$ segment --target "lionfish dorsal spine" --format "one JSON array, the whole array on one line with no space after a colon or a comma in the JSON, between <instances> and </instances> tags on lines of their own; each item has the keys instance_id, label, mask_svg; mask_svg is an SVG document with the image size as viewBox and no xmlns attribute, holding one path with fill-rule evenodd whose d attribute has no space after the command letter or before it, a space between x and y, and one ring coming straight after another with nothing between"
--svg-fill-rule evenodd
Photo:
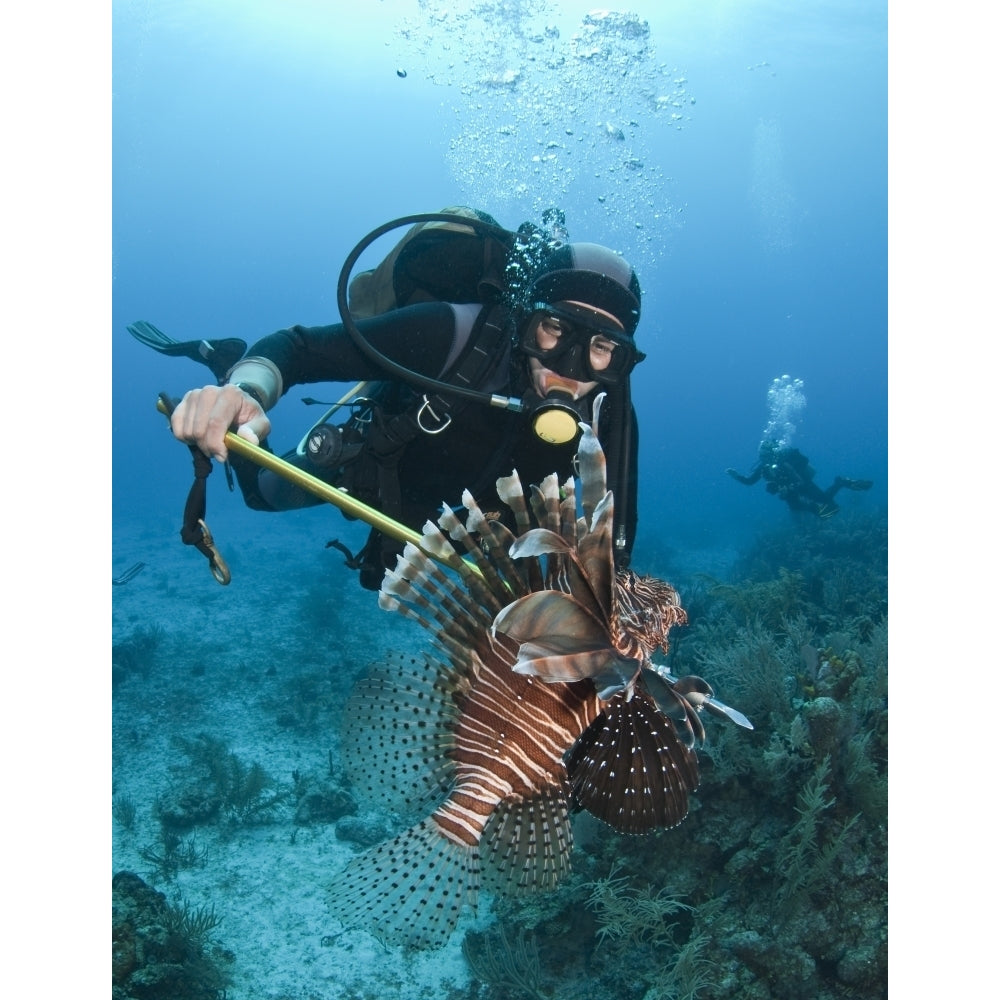
<instances>
[{"instance_id":1,"label":"lionfish dorsal spine","mask_svg":"<svg viewBox=\"0 0 1000 1000\"><path fill-rule=\"evenodd\" d=\"M514 514L517 537L521 537L532 529L532 522L521 481L515 469L511 476L498 478L496 486L498 495ZM540 590L545 586L540 564L536 559L526 560L524 575L524 581L528 591Z\"/></svg>"},{"instance_id":2,"label":"lionfish dorsal spine","mask_svg":"<svg viewBox=\"0 0 1000 1000\"><path fill-rule=\"evenodd\" d=\"M543 479L540 485L531 487L530 494L531 507L538 525L542 528L557 532L561 530L561 501L558 478L555 474L550 474Z\"/></svg>"},{"instance_id":3,"label":"lionfish dorsal spine","mask_svg":"<svg viewBox=\"0 0 1000 1000\"><path fill-rule=\"evenodd\" d=\"M444 506L438 520L439 525L453 541L459 543L473 562L486 585L487 590L499 601L508 593L508 589L492 563L466 527L451 508Z\"/></svg>"},{"instance_id":4,"label":"lionfish dorsal spine","mask_svg":"<svg viewBox=\"0 0 1000 1000\"><path fill-rule=\"evenodd\" d=\"M437 587L422 570L416 561L399 555L395 569L386 571L380 595L380 606L386 610L394 610L414 619L424 628L434 632L437 626L451 632L456 629L466 633L463 623L464 616L456 615L456 606L446 594L435 593Z\"/></svg>"},{"instance_id":5,"label":"lionfish dorsal spine","mask_svg":"<svg viewBox=\"0 0 1000 1000\"><path fill-rule=\"evenodd\" d=\"M532 524L520 478L515 470L510 476L500 477L497 481L496 486L498 496L507 506L513 514L516 532L520 535L531 528Z\"/></svg>"},{"instance_id":6,"label":"lionfish dorsal spine","mask_svg":"<svg viewBox=\"0 0 1000 1000\"><path fill-rule=\"evenodd\" d=\"M463 504L468 512L467 529L479 535L488 549L488 554L509 591L511 596L516 597L526 594L528 589L523 572L510 557L510 550L517 537L504 525L499 521L490 519L485 516L474 499L470 491L466 490L463 494Z\"/></svg>"},{"instance_id":7,"label":"lionfish dorsal spine","mask_svg":"<svg viewBox=\"0 0 1000 1000\"><path fill-rule=\"evenodd\" d=\"M603 392L595 399L593 409L593 423L580 422L581 433L577 453L577 470L581 485L581 505L588 527L592 525L594 512L607 493L606 459L598 437L597 429L600 410L606 396Z\"/></svg>"},{"instance_id":8,"label":"lionfish dorsal spine","mask_svg":"<svg viewBox=\"0 0 1000 1000\"><path fill-rule=\"evenodd\" d=\"M569 478L562 484L562 498L560 506L560 532L567 542L573 544L577 541L579 529L577 513L577 502L575 484L575 479Z\"/></svg>"},{"instance_id":9,"label":"lionfish dorsal spine","mask_svg":"<svg viewBox=\"0 0 1000 1000\"><path fill-rule=\"evenodd\" d=\"M415 546L410 545L398 559L395 570L387 571L383 584L383 591L405 597L405 583L409 582L411 589L417 586L422 587L428 596L430 606L440 606L443 617L439 614L437 620L443 624L456 621L468 616L476 626L488 625L491 617L479 604L472 600L464 589L456 587L451 579L444 574L436 562Z\"/></svg>"}]
</instances>

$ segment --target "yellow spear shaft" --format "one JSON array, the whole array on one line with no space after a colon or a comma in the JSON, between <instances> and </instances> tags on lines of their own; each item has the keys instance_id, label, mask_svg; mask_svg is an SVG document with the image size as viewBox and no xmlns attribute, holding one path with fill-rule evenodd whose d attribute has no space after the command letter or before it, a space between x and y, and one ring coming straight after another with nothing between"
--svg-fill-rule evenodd
<instances>
[{"instance_id":1,"label":"yellow spear shaft","mask_svg":"<svg viewBox=\"0 0 1000 1000\"><path fill-rule=\"evenodd\" d=\"M435 553L427 552L422 543L422 535L360 501L344 491L330 485L291 464L274 454L238 436L232 431L226 433L224 441L228 450L262 467L274 472L301 488L338 508L347 515L363 521L387 536L402 542L411 542L432 558L453 568L463 566L479 573L478 567L456 555L453 559L446 559ZM162 401L157 400L157 409L166 415L167 411Z\"/></svg>"}]
</instances>

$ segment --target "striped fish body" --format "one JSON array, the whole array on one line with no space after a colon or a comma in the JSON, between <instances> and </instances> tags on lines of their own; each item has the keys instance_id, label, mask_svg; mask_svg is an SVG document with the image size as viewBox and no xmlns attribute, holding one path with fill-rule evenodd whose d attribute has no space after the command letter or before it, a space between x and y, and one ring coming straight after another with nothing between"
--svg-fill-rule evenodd
<instances>
[{"instance_id":1,"label":"striped fish body","mask_svg":"<svg viewBox=\"0 0 1000 1000\"><path fill-rule=\"evenodd\" d=\"M522 803L540 795L565 795L567 777L564 756L601 711L592 684L547 684L511 671L516 655L515 649L502 656L492 656L481 664L460 709L454 736L454 788L432 817L448 838L471 847L478 845L487 821L501 803ZM569 841L569 826L562 834Z\"/></svg>"},{"instance_id":2,"label":"striped fish body","mask_svg":"<svg viewBox=\"0 0 1000 1000\"><path fill-rule=\"evenodd\" d=\"M573 840L569 813L572 788L564 761L567 752L600 715L601 704L590 681L551 684L512 671L518 644L490 634L487 624L452 606L447 624L437 623L434 642L445 655L376 666L356 688L344 711L343 755L359 797L403 816L426 815L394 838L353 858L337 881L331 898L333 912L345 925L365 928L385 943L417 950L446 944L465 906L476 906L481 885L505 892L553 890L568 873ZM419 552L403 554L421 572L436 573Z\"/></svg>"},{"instance_id":3,"label":"striped fish body","mask_svg":"<svg viewBox=\"0 0 1000 1000\"><path fill-rule=\"evenodd\" d=\"M331 898L333 912L346 926L366 928L387 944L426 949L446 944L467 904L475 907L481 885L509 893L554 889L570 870L571 801L624 833L677 825L688 812L688 795L699 783L694 743L704 735L696 712L712 693L701 678L666 679L650 667L650 654L666 646L669 627L686 621L674 590L664 582L615 571L612 546L613 498L606 488L604 458L594 429L583 425L579 453L580 517L574 481L559 485L553 475L525 494L516 473L498 482L499 495L513 510L516 533L485 517L469 493L463 497L464 519L446 508L436 524L426 524L419 548L409 544L382 584L379 605L417 622L431 638L432 650L420 658L400 654L372 667L344 707L343 760L359 797L411 824L397 836L354 857L336 881Z\"/></svg>"}]
</instances>

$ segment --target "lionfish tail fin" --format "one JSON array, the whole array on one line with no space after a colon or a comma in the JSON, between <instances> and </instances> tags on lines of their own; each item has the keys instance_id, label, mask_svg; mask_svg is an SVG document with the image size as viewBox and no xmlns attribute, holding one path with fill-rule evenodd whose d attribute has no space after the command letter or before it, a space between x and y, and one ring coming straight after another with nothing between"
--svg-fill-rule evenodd
<instances>
[{"instance_id":1,"label":"lionfish tail fin","mask_svg":"<svg viewBox=\"0 0 1000 1000\"><path fill-rule=\"evenodd\" d=\"M527 893L555 889L571 871L570 856L573 843L572 827L569 817L569 786L564 782L562 786L546 788L531 798L510 799L501 803L490 818L483 834L483 880L490 888L507 893Z\"/></svg>"},{"instance_id":2,"label":"lionfish tail fin","mask_svg":"<svg viewBox=\"0 0 1000 1000\"><path fill-rule=\"evenodd\" d=\"M346 867L333 887L331 902L333 913L345 926L367 930L386 945L415 950L432 949L443 946L454 931L465 906L476 908L480 874L478 847L462 845L445 836L433 818L428 818L397 836L355 857Z\"/></svg>"}]
</instances>

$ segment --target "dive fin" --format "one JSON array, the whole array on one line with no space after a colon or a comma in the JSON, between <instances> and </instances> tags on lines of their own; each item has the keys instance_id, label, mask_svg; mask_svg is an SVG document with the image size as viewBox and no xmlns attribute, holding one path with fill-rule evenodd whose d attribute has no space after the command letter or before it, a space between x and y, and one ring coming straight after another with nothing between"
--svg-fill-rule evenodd
<instances>
[{"instance_id":1,"label":"dive fin","mask_svg":"<svg viewBox=\"0 0 1000 1000\"><path fill-rule=\"evenodd\" d=\"M206 365L220 382L231 368L245 353L248 345L242 340L233 338L210 341L205 340L184 342L175 341L155 326L145 321L137 321L127 326L128 332L141 343L163 354L170 356L182 356Z\"/></svg>"}]
</instances>

